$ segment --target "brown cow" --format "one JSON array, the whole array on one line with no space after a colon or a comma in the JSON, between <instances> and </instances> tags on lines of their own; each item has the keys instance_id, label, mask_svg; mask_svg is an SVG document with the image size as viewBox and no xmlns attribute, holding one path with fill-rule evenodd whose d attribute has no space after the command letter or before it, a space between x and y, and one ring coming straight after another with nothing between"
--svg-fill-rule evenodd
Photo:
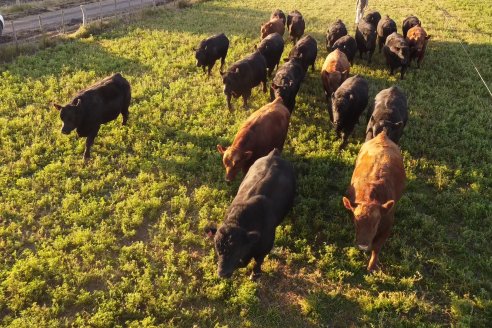
<instances>
[{"instance_id":1,"label":"brown cow","mask_svg":"<svg viewBox=\"0 0 492 328\"><path fill-rule=\"evenodd\" d=\"M285 31L285 27L284 22L282 19L274 18L267 22L261 26L261 39L263 39L270 34L272 34L276 32L283 36Z\"/></svg>"},{"instance_id":2,"label":"brown cow","mask_svg":"<svg viewBox=\"0 0 492 328\"><path fill-rule=\"evenodd\" d=\"M417 60L417 65L420 69L420 64L424 57L428 41L431 37L431 35L427 35L426 31L420 26L415 26L408 30L406 40L409 45L410 51L410 55L409 66L412 60L416 58Z\"/></svg>"},{"instance_id":3,"label":"brown cow","mask_svg":"<svg viewBox=\"0 0 492 328\"><path fill-rule=\"evenodd\" d=\"M364 143L357 158L350 186L348 190L348 197L343 197L344 206L354 214L354 220L356 231L356 243L361 250L367 251L371 250L372 254L367 269L370 273L377 267L379 253L382 246L389 236L394 220L395 204L401 197L406 179L402 156L399 147L383 131L374 138Z\"/></svg>"},{"instance_id":4,"label":"brown cow","mask_svg":"<svg viewBox=\"0 0 492 328\"><path fill-rule=\"evenodd\" d=\"M250 115L248 119L244 122L237 133L231 146L225 148L221 145L217 145L217 149L223 156L223 163L226 169L225 181L232 181L241 169L245 175L253 163L259 158L265 156L275 148L282 150L286 138L290 116L290 112L284 104L282 98L278 97L272 102L264 106Z\"/></svg>"},{"instance_id":5,"label":"brown cow","mask_svg":"<svg viewBox=\"0 0 492 328\"><path fill-rule=\"evenodd\" d=\"M346 80L349 74L350 68L350 64L347 57L343 52L338 49L333 50L335 51L330 52L325 61L322 67L321 74L321 78L325 92L326 97L328 102L331 104L330 100L331 96L342 83L342 82Z\"/></svg>"}]
</instances>

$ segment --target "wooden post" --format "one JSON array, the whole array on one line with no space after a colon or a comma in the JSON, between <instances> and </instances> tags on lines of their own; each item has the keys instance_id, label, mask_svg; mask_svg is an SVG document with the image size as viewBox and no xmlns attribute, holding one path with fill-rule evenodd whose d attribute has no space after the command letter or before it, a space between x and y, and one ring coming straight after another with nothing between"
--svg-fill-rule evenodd
<instances>
[{"instance_id":1,"label":"wooden post","mask_svg":"<svg viewBox=\"0 0 492 328\"><path fill-rule=\"evenodd\" d=\"M40 31L43 32L44 32L43 29L42 21L41 16L42 15L38 15L38 19Z\"/></svg>"},{"instance_id":2,"label":"wooden post","mask_svg":"<svg viewBox=\"0 0 492 328\"><path fill-rule=\"evenodd\" d=\"M103 16L102 13L102 0L100 0L99 3L99 14L100 22L102 25L102 20Z\"/></svg>"},{"instance_id":3,"label":"wooden post","mask_svg":"<svg viewBox=\"0 0 492 328\"><path fill-rule=\"evenodd\" d=\"M16 0L16 5L19 6L20 6L21 2L20 4L20 0Z\"/></svg>"},{"instance_id":4,"label":"wooden post","mask_svg":"<svg viewBox=\"0 0 492 328\"><path fill-rule=\"evenodd\" d=\"M63 8L61 12L62 14L62 33L65 34L65 20L64 11Z\"/></svg>"},{"instance_id":5,"label":"wooden post","mask_svg":"<svg viewBox=\"0 0 492 328\"><path fill-rule=\"evenodd\" d=\"M83 5L80 5L80 6L82 13L82 26L85 26L86 24L86 18L85 9Z\"/></svg>"},{"instance_id":6,"label":"wooden post","mask_svg":"<svg viewBox=\"0 0 492 328\"><path fill-rule=\"evenodd\" d=\"M117 10L117 0L114 0L114 12L118 11Z\"/></svg>"},{"instance_id":7,"label":"wooden post","mask_svg":"<svg viewBox=\"0 0 492 328\"><path fill-rule=\"evenodd\" d=\"M14 24L14 22L12 19L11 24L11 25L13 33L14 40L16 47L17 52L18 50L18 41L16 32Z\"/></svg>"}]
</instances>

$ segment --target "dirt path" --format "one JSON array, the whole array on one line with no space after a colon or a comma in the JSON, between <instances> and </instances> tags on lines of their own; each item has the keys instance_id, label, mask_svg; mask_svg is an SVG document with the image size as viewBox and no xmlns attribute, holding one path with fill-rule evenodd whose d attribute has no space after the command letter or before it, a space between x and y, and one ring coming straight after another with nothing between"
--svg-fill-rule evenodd
<instances>
[{"instance_id":1,"label":"dirt path","mask_svg":"<svg viewBox=\"0 0 492 328\"><path fill-rule=\"evenodd\" d=\"M102 17L112 16L118 13L130 11L150 6L170 2L167 0L102 0L104 1L88 4L83 6L85 11L87 22ZM33 35L39 33L40 27L39 17L41 17L41 22L44 30L54 29L62 26L62 10L49 12L38 15L33 15L27 16L14 20L14 24L16 33L25 35L32 31ZM82 22L82 14L81 5L63 9L64 17L64 21L66 25L74 25ZM11 39L13 35L12 25L11 21L6 21L3 34L6 39Z\"/></svg>"}]
</instances>

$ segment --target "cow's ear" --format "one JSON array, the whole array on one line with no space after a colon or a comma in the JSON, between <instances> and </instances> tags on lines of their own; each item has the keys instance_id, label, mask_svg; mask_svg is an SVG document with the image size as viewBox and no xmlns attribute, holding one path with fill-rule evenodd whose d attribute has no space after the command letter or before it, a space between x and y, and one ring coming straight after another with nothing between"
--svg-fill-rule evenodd
<instances>
[{"instance_id":1,"label":"cow's ear","mask_svg":"<svg viewBox=\"0 0 492 328\"><path fill-rule=\"evenodd\" d=\"M252 151L245 151L243 156L242 160L248 160L250 159L252 155Z\"/></svg>"},{"instance_id":2,"label":"cow's ear","mask_svg":"<svg viewBox=\"0 0 492 328\"><path fill-rule=\"evenodd\" d=\"M343 197L343 203L345 207L346 208L351 211L352 211L353 213L355 205L354 207L353 205L347 197Z\"/></svg>"},{"instance_id":3,"label":"cow's ear","mask_svg":"<svg viewBox=\"0 0 492 328\"><path fill-rule=\"evenodd\" d=\"M260 233L257 231L251 231L253 232L248 232L247 235L248 241L251 243L255 243L259 241L260 239Z\"/></svg>"},{"instance_id":4,"label":"cow's ear","mask_svg":"<svg viewBox=\"0 0 492 328\"><path fill-rule=\"evenodd\" d=\"M212 226L206 226L204 230L207 235L207 237L211 238L214 237L217 231L217 227L214 225L210 225Z\"/></svg>"},{"instance_id":5,"label":"cow's ear","mask_svg":"<svg viewBox=\"0 0 492 328\"><path fill-rule=\"evenodd\" d=\"M227 149L227 147L223 147L222 145L218 144L217 147L218 152L222 154L224 154Z\"/></svg>"},{"instance_id":6,"label":"cow's ear","mask_svg":"<svg viewBox=\"0 0 492 328\"><path fill-rule=\"evenodd\" d=\"M381 205L381 206L383 213L386 213L390 211L393 207L395 203L395 201L394 200L390 200L385 203L386 204Z\"/></svg>"},{"instance_id":7,"label":"cow's ear","mask_svg":"<svg viewBox=\"0 0 492 328\"><path fill-rule=\"evenodd\" d=\"M55 103L53 103L53 107L59 111L63 108L62 106Z\"/></svg>"},{"instance_id":8,"label":"cow's ear","mask_svg":"<svg viewBox=\"0 0 492 328\"><path fill-rule=\"evenodd\" d=\"M427 40L431 38L432 36L433 35L428 35L424 38Z\"/></svg>"}]
</instances>

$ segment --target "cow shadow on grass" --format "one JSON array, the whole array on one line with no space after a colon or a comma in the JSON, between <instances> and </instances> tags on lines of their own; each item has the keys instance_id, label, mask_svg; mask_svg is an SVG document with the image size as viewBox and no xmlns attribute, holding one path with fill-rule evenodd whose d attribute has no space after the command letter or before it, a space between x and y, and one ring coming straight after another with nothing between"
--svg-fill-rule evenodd
<instances>
[{"instance_id":1,"label":"cow shadow on grass","mask_svg":"<svg viewBox=\"0 0 492 328\"><path fill-rule=\"evenodd\" d=\"M140 62L126 58L110 52L108 49L104 49L100 44L89 39L79 39L60 43L54 47L38 51L35 56L21 56L17 58L14 65L5 64L4 69L12 74L22 78L41 79L47 76L52 76L57 77L74 74L78 72L93 72L97 76L106 76L116 72L120 72L124 75L128 72L132 72L132 74L142 74L150 68Z\"/></svg>"}]
</instances>

